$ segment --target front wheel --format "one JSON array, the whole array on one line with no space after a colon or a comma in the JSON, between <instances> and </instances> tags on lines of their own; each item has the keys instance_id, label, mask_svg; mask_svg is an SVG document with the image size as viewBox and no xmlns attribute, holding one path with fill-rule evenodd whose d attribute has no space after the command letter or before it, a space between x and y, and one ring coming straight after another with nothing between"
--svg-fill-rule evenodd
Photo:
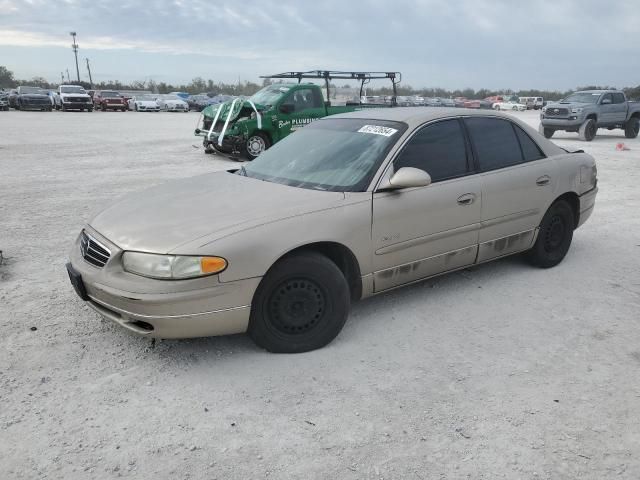
<instances>
[{"instance_id":1,"label":"front wheel","mask_svg":"<svg viewBox=\"0 0 640 480\"><path fill-rule=\"evenodd\" d=\"M271 146L270 140L264 133L258 132L248 138L246 143L245 150L245 156L248 160L252 160L256 158L263 152Z\"/></svg>"},{"instance_id":2,"label":"front wheel","mask_svg":"<svg viewBox=\"0 0 640 480\"><path fill-rule=\"evenodd\" d=\"M625 137L631 139L636 138L640 131L640 122L639 118L635 117L627 121L625 125Z\"/></svg>"},{"instance_id":3,"label":"front wheel","mask_svg":"<svg viewBox=\"0 0 640 480\"><path fill-rule=\"evenodd\" d=\"M348 315L350 304L350 296L348 284L340 269L328 258L315 252L303 252L286 257L275 264L267 273L258 287L252 303L248 333L257 345L269 351L277 353L296 353L305 352L320 348L328 344L336 337L343 327Z\"/></svg>"},{"instance_id":4,"label":"front wheel","mask_svg":"<svg viewBox=\"0 0 640 480\"><path fill-rule=\"evenodd\" d=\"M563 259L568 251L572 241L573 232L575 227L574 213L572 208L565 200L558 200L552 204L545 214L539 227L538 235L535 243L532 249L527 252L527 258L531 264L543 268L550 268L560 263Z\"/></svg>"},{"instance_id":5,"label":"front wheel","mask_svg":"<svg viewBox=\"0 0 640 480\"><path fill-rule=\"evenodd\" d=\"M581 139L587 141L587 142L591 141L595 138L597 131L597 126L596 122L593 118L589 118L579 127L579 135Z\"/></svg>"}]
</instances>

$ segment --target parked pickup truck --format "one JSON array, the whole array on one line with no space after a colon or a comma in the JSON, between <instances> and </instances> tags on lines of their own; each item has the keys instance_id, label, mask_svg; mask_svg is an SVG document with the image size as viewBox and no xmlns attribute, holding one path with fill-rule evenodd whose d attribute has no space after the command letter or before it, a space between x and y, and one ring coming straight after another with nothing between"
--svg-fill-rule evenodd
<instances>
[{"instance_id":1,"label":"parked pickup truck","mask_svg":"<svg viewBox=\"0 0 640 480\"><path fill-rule=\"evenodd\" d=\"M91 97L86 92L83 87L75 85L60 85L58 93L59 95L62 111L74 110L85 111L83 110L93 111L94 105Z\"/></svg>"},{"instance_id":2,"label":"parked pickup truck","mask_svg":"<svg viewBox=\"0 0 640 480\"><path fill-rule=\"evenodd\" d=\"M325 101L321 87L313 83L302 83L302 79L315 78L324 79L327 90L327 98L330 98L329 90L330 80L347 78L362 81L362 85L375 78L387 78L392 80L394 90L400 78L399 72L343 72L316 71L312 72L292 72L270 76L265 78L297 78L299 83L277 83L265 87L248 99L237 98L220 104L207 106L203 111L194 135L203 137L203 145L206 153L223 152L233 156L241 155L252 161L265 150L294 131L320 118L336 114L349 112L364 108L380 107L381 105L363 105L358 101L338 106L332 106L330 101Z\"/></svg>"},{"instance_id":3,"label":"parked pickup truck","mask_svg":"<svg viewBox=\"0 0 640 480\"><path fill-rule=\"evenodd\" d=\"M557 129L572 132L578 132L581 139L588 141L594 140L598 128L617 129L623 129L627 138L636 138L640 129L640 102L628 102L623 91L609 90L589 90L576 92L557 103L549 103L542 109L540 118L541 122L539 130L546 138L551 138Z\"/></svg>"}]
</instances>

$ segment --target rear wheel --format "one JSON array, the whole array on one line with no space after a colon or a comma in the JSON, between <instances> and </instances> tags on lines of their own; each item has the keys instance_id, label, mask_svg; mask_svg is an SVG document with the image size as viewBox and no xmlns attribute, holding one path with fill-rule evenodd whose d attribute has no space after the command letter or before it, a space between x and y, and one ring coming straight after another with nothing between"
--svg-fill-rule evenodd
<instances>
[{"instance_id":1,"label":"rear wheel","mask_svg":"<svg viewBox=\"0 0 640 480\"><path fill-rule=\"evenodd\" d=\"M581 139L587 141L591 141L595 138L597 131L597 126L596 121L592 118L585 121L580 127L579 131L579 135Z\"/></svg>"},{"instance_id":2,"label":"rear wheel","mask_svg":"<svg viewBox=\"0 0 640 480\"><path fill-rule=\"evenodd\" d=\"M637 137L640 131L640 119L637 117L633 117L626 122L625 127L625 137L631 139Z\"/></svg>"},{"instance_id":3,"label":"rear wheel","mask_svg":"<svg viewBox=\"0 0 640 480\"><path fill-rule=\"evenodd\" d=\"M248 139L245 146L245 155L248 160L252 160L256 158L263 152L271 146L271 142L267 135L261 132L257 132Z\"/></svg>"},{"instance_id":4,"label":"rear wheel","mask_svg":"<svg viewBox=\"0 0 640 480\"><path fill-rule=\"evenodd\" d=\"M571 244L574 228L574 213L572 208L565 200L559 200L554 202L545 214L540 225L538 235L535 243L532 249L527 252L527 257L530 263L541 268L549 268L554 266L561 262L568 251Z\"/></svg>"},{"instance_id":5,"label":"rear wheel","mask_svg":"<svg viewBox=\"0 0 640 480\"><path fill-rule=\"evenodd\" d=\"M281 260L268 271L257 290L252 303L248 333L257 345L269 351L279 353L296 353L310 351L327 345L338 335L347 319L350 303L350 296L348 284L340 269L329 259L315 252L305 252L292 255Z\"/></svg>"}]
</instances>

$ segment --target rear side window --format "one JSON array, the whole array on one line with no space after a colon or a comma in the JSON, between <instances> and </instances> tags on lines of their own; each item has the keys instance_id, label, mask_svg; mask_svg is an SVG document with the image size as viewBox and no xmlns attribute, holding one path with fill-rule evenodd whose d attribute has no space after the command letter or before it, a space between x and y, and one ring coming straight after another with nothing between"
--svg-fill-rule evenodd
<instances>
[{"instance_id":1,"label":"rear side window","mask_svg":"<svg viewBox=\"0 0 640 480\"><path fill-rule=\"evenodd\" d=\"M502 119L494 118L470 118L464 119L476 151L481 171L489 171L522 163L522 154L519 142L511 122Z\"/></svg>"},{"instance_id":2,"label":"rear side window","mask_svg":"<svg viewBox=\"0 0 640 480\"><path fill-rule=\"evenodd\" d=\"M536 160L546 157L536 143L531 139L527 133L522 130L518 125L512 125L515 130L522 149L522 152L525 162Z\"/></svg>"},{"instance_id":3,"label":"rear side window","mask_svg":"<svg viewBox=\"0 0 640 480\"><path fill-rule=\"evenodd\" d=\"M468 171L466 144L460 123L456 118L439 122L425 127L413 136L393 163L396 171L403 167L412 167L421 169L430 174L433 182L449 179L465 175Z\"/></svg>"}]
</instances>

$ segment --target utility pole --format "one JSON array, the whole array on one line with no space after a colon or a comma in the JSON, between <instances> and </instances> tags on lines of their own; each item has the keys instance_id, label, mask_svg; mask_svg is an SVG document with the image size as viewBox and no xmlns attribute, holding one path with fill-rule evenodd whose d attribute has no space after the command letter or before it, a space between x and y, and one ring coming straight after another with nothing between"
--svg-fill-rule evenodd
<instances>
[{"instance_id":1,"label":"utility pole","mask_svg":"<svg viewBox=\"0 0 640 480\"><path fill-rule=\"evenodd\" d=\"M70 81L70 77L68 68L66 69L67 79L67 83L71 84L69 83L72 83Z\"/></svg>"},{"instance_id":2,"label":"utility pole","mask_svg":"<svg viewBox=\"0 0 640 480\"><path fill-rule=\"evenodd\" d=\"M90 83L91 88L93 88L93 85L91 73L89 59L87 58L85 58L86 62L86 64L88 72Z\"/></svg>"},{"instance_id":3,"label":"utility pole","mask_svg":"<svg viewBox=\"0 0 640 480\"><path fill-rule=\"evenodd\" d=\"M64 74L65 73L61 72L61 84L64 84L65 83L64 78Z\"/></svg>"},{"instance_id":4,"label":"utility pole","mask_svg":"<svg viewBox=\"0 0 640 480\"><path fill-rule=\"evenodd\" d=\"M77 32L73 31L68 33L73 37L72 50L74 51L76 68L77 74L77 82L80 83L79 69L78 62L78 57L77 53L78 49L78 45L76 42L76 33Z\"/></svg>"}]
</instances>

